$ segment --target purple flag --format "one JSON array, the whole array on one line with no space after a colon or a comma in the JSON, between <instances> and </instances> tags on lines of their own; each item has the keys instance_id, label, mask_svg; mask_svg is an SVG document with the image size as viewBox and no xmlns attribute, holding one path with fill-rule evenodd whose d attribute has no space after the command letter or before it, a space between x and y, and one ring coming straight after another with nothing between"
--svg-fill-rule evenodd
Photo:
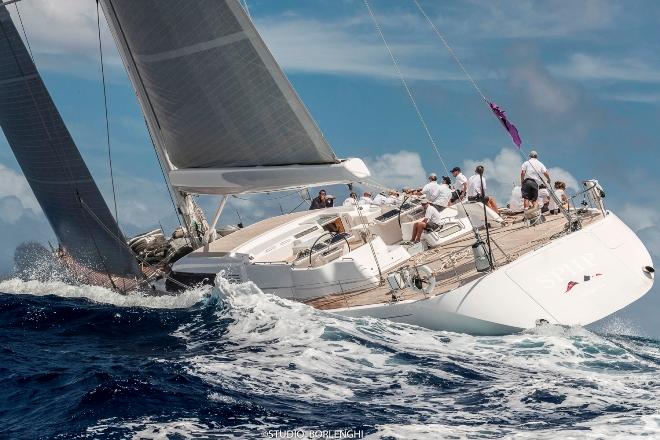
<instances>
[{"instance_id":1,"label":"purple flag","mask_svg":"<svg viewBox=\"0 0 660 440\"><path fill-rule=\"evenodd\" d=\"M510 135L515 145L520 149L521 143L521 139L518 132L516 127L511 123L508 120L505 114L505 111L503 110L494 103L488 102L491 109L496 116Z\"/></svg>"}]
</instances>

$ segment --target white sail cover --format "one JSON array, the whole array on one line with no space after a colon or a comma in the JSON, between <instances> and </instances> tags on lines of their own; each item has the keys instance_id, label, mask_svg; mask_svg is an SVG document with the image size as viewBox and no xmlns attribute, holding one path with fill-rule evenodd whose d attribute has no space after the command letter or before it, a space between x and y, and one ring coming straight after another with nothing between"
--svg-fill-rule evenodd
<instances>
[{"instance_id":1,"label":"white sail cover","mask_svg":"<svg viewBox=\"0 0 660 440\"><path fill-rule=\"evenodd\" d=\"M237 0L102 0L105 12L116 39L148 120L171 164L170 169L251 167L299 164L326 164L339 162L333 152Z\"/></svg>"}]
</instances>

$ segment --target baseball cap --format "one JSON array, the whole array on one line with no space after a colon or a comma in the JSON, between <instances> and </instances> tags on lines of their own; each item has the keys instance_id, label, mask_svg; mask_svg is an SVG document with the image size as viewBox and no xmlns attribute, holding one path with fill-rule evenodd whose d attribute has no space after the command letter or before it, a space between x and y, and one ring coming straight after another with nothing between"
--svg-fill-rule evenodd
<instances>
[{"instance_id":1,"label":"baseball cap","mask_svg":"<svg viewBox=\"0 0 660 440\"><path fill-rule=\"evenodd\" d=\"M461 172L461 168L459 167L455 167L452 169L451 170L452 174L454 172Z\"/></svg>"},{"instance_id":2,"label":"baseball cap","mask_svg":"<svg viewBox=\"0 0 660 440\"><path fill-rule=\"evenodd\" d=\"M534 150L531 150L529 153L529 157L534 158L538 157L538 153Z\"/></svg>"}]
</instances>

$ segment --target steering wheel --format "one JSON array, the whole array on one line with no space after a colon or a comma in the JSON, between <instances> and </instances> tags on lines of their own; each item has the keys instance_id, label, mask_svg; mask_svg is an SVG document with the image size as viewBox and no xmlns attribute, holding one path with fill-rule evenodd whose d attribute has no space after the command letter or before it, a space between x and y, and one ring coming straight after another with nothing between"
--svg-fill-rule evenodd
<instances>
[{"instance_id":1,"label":"steering wheel","mask_svg":"<svg viewBox=\"0 0 660 440\"><path fill-rule=\"evenodd\" d=\"M318 237L317 238L309 249L309 266L313 265L312 264L312 258L313 250L316 245L319 241L319 240L327 235L331 235L333 238L341 233L328 231ZM349 252L351 251L350 244L344 235L340 237L346 242ZM328 244L327 249L329 249L331 244L332 239Z\"/></svg>"},{"instance_id":2,"label":"steering wheel","mask_svg":"<svg viewBox=\"0 0 660 440\"><path fill-rule=\"evenodd\" d=\"M404 205L409 198L408 196L405 196L398 210L397 218L398 220L399 227L401 227L401 214L403 205Z\"/></svg>"}]
</instances>

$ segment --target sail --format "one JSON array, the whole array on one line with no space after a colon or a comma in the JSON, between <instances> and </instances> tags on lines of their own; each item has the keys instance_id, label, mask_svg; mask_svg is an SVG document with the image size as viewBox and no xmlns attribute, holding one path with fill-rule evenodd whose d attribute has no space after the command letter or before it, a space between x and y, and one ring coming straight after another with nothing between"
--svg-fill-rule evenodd
<instances>
[{"instance_id":1,"label":"sail","mask_svg":"<svg viewBox=\"0 0 660 440\"><path fill-rule=\"evenodd\" d=\"M134 256L125 245L124 237L109 210L45 86L5 6L0 5L0 125L33 192L56 235L69 261L73 259L76 264L90 270L122 276L136 275L140 273Z\"/></svg>"},{"instance_id":2,"label":"sail","mask_svg":"<svg viewBox=\"0 0 660 440\"><path fill-rule=\"evenodd\" d=\"M154 137L162 142L170 169L251 167L299 164L330 164L339 162L327 142L237 0L102 0L105 12Z\"/></svg>"}]
</instances>

